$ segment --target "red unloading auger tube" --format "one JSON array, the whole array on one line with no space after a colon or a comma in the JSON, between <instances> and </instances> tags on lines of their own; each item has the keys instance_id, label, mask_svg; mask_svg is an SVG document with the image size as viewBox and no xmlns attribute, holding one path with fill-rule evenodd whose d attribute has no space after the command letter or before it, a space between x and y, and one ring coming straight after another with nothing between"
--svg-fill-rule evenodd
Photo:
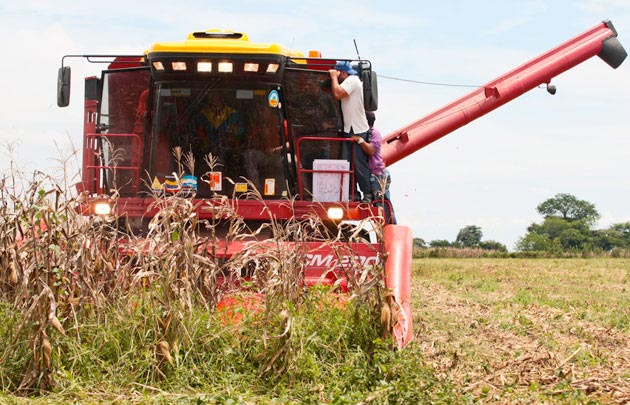
<instances>
[{"instance_id":1,"label":"red unloading auger tube","mask_svg":"<svg viewBox=\"0 0 630 405\"><path fill-rule=\"evenodd\" d=\"M386 136L383 140L381 154L386 164L390 165L478 118L522 95L532 89L544 84L548 85L554 77L597 55L613 68L617 68L625 60L627 53L617 38L617 33L612 23L608 20L509 72L480 88L432 113ZM553 95L553 87L547 88Z\"/></svg>"}]
</instances>

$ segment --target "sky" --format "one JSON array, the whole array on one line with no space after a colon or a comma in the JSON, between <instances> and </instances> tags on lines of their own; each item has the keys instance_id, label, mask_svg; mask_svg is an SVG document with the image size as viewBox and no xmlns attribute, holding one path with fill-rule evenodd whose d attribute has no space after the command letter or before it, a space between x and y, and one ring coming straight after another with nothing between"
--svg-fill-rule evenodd
<instances>
[{"instance_id":1,"label":"sky","mask_svg":"<svg viewBox=\"0 0 630 405\"><path fill-rule=\"evenodd\" d=\"M93 2L24 0L20 2L0 0L0 35L5 56L0 69L4 97L0 98L0 175L8 175L12 159L23 172L60 172L63 163L77 165L82 136L83 77L98 75L101 67L76 58L67 62L72 68L71 106L62 109L56 106L57 72L64 54L140 54L154 42L183 41L190 32L216 28L245 32L253 42L279 43L305 53L316 49L328 58L353 58L357 55L370 60L379 77L379 107L375 126L386 135L470 92L464 87L421 84L389 78L436 83L479 86L609 18L613 23L625 48L630 50L630 0L491 0L476 2L455 0L407 2L351 1L181 1ZM602 217L595 228L606 228L612 224L630 221L630 177L628 173L630 138L628 123L630 100L630 60L614 71L596 56L551 80L558 90L553 97L543 89L535 89L390 166L392 178L391 194L399 224L410 226L414 236L429 241L443 239L454 242L460 229L472 224L481 227L484 240L499 241L511 250L530 224L543 222L535 206L559 193L568 193L594 204Z\"/></svg>"}]
</instances>

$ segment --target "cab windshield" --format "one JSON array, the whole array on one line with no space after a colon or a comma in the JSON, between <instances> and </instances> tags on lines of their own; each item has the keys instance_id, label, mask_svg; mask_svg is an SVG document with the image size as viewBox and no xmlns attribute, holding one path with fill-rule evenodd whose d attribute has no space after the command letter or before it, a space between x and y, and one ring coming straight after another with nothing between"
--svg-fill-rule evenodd
<instances>
[{"instance_id":1,"label":"cab windshield","mask_svg":"<svg viewBox=\"0 0 630 405\"><path fill-rule=\"evenodd\" d=\"M178 192L187 188L200 197L210 197L215 194L222 194L231 196L250 191L255 187L264 198L278 198L286 195L285 169L282 158L284 141L278 89L272 85L241 82L235 86L225 82L211 80L202 82L160 82L155 84L154 92L152 126L152 141L150 147L149 168L153 191Z\"/></svg>"}]
</instances>

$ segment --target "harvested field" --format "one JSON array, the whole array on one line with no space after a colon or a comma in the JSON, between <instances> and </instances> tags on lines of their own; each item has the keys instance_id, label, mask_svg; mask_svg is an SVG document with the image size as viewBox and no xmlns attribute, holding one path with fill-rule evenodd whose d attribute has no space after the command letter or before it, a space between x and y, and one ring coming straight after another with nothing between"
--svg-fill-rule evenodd
<instances>
[{"instance_id":1,"label":"harvested field","mask_svg":"<svg viewBox=\"0 0 630 405\"><path fill-rule=\"evenodd\" d=\"M413 301L416 344L420 345L425 361L433 367L438 377L450 379L460 392L472 399L503 403L579 403L591 401L598 403L630 403L630 259L421 259L414 261Z\"/></svg>"}]
</instances>

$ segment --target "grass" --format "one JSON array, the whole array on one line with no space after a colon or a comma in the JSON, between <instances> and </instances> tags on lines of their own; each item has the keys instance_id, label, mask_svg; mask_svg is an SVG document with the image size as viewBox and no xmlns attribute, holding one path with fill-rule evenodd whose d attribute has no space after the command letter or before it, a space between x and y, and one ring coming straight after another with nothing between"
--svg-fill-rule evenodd
<instances>
[{"instance_id":1,"label":"grass","mask_svg":"<svg viewBox=\"0 0 630 405\"><path fill-rule=\"evenodd\" d=\"M173 353L173 366L163 368L164 378L152 378L156 359L150 325L144 325L136 319L115 317L106 327L94 325L82 331L83 338L80 343L70 338L57 341L59 366L55 374L57 385L51 392L31 395L27 399L6 396L6 400L34 403L64 403L74 401L82 403L207 403L358 403L364 401L394 403L419 403L452 396L450 385L438 380L429 368L421 365L422 359L418 352L410 351L404 357L391 351L385 342L380 342L371 332L358 329L354 311L329 305L321 306L327 296L315 291L302 310L290 311L295 322L290 338L282 344L292 352L291 361L270 364L268 352L279 348L263 344L261 319L253 318L238 326L221 325L203 310L184 320L184 328L191 337ZM371 353L365 351L364 332L373 343ZM275 373L261 374L268 366L285 368ZM368 314L360 312L361 319Z\"/></svg>"},{"instance_id":2,"label":"grass","mask_svg":"<svg viewBox=\"0 0 630 405\"><path fill-rule=\"evenodd\" d=\"M514 304L524 307L536 305L550 309L569 312L574 316L617 330L628 331L630 316L626 305L630 292L630 282L628 278L630 271L630 260L626 259L478 259L458 260L442 259L435 263L428 259L421 259L422 267L417 269L422 275L451 291L457 291L465 298L475 302L497 306L509 306Z\"/></svg>"}]
</instances>

